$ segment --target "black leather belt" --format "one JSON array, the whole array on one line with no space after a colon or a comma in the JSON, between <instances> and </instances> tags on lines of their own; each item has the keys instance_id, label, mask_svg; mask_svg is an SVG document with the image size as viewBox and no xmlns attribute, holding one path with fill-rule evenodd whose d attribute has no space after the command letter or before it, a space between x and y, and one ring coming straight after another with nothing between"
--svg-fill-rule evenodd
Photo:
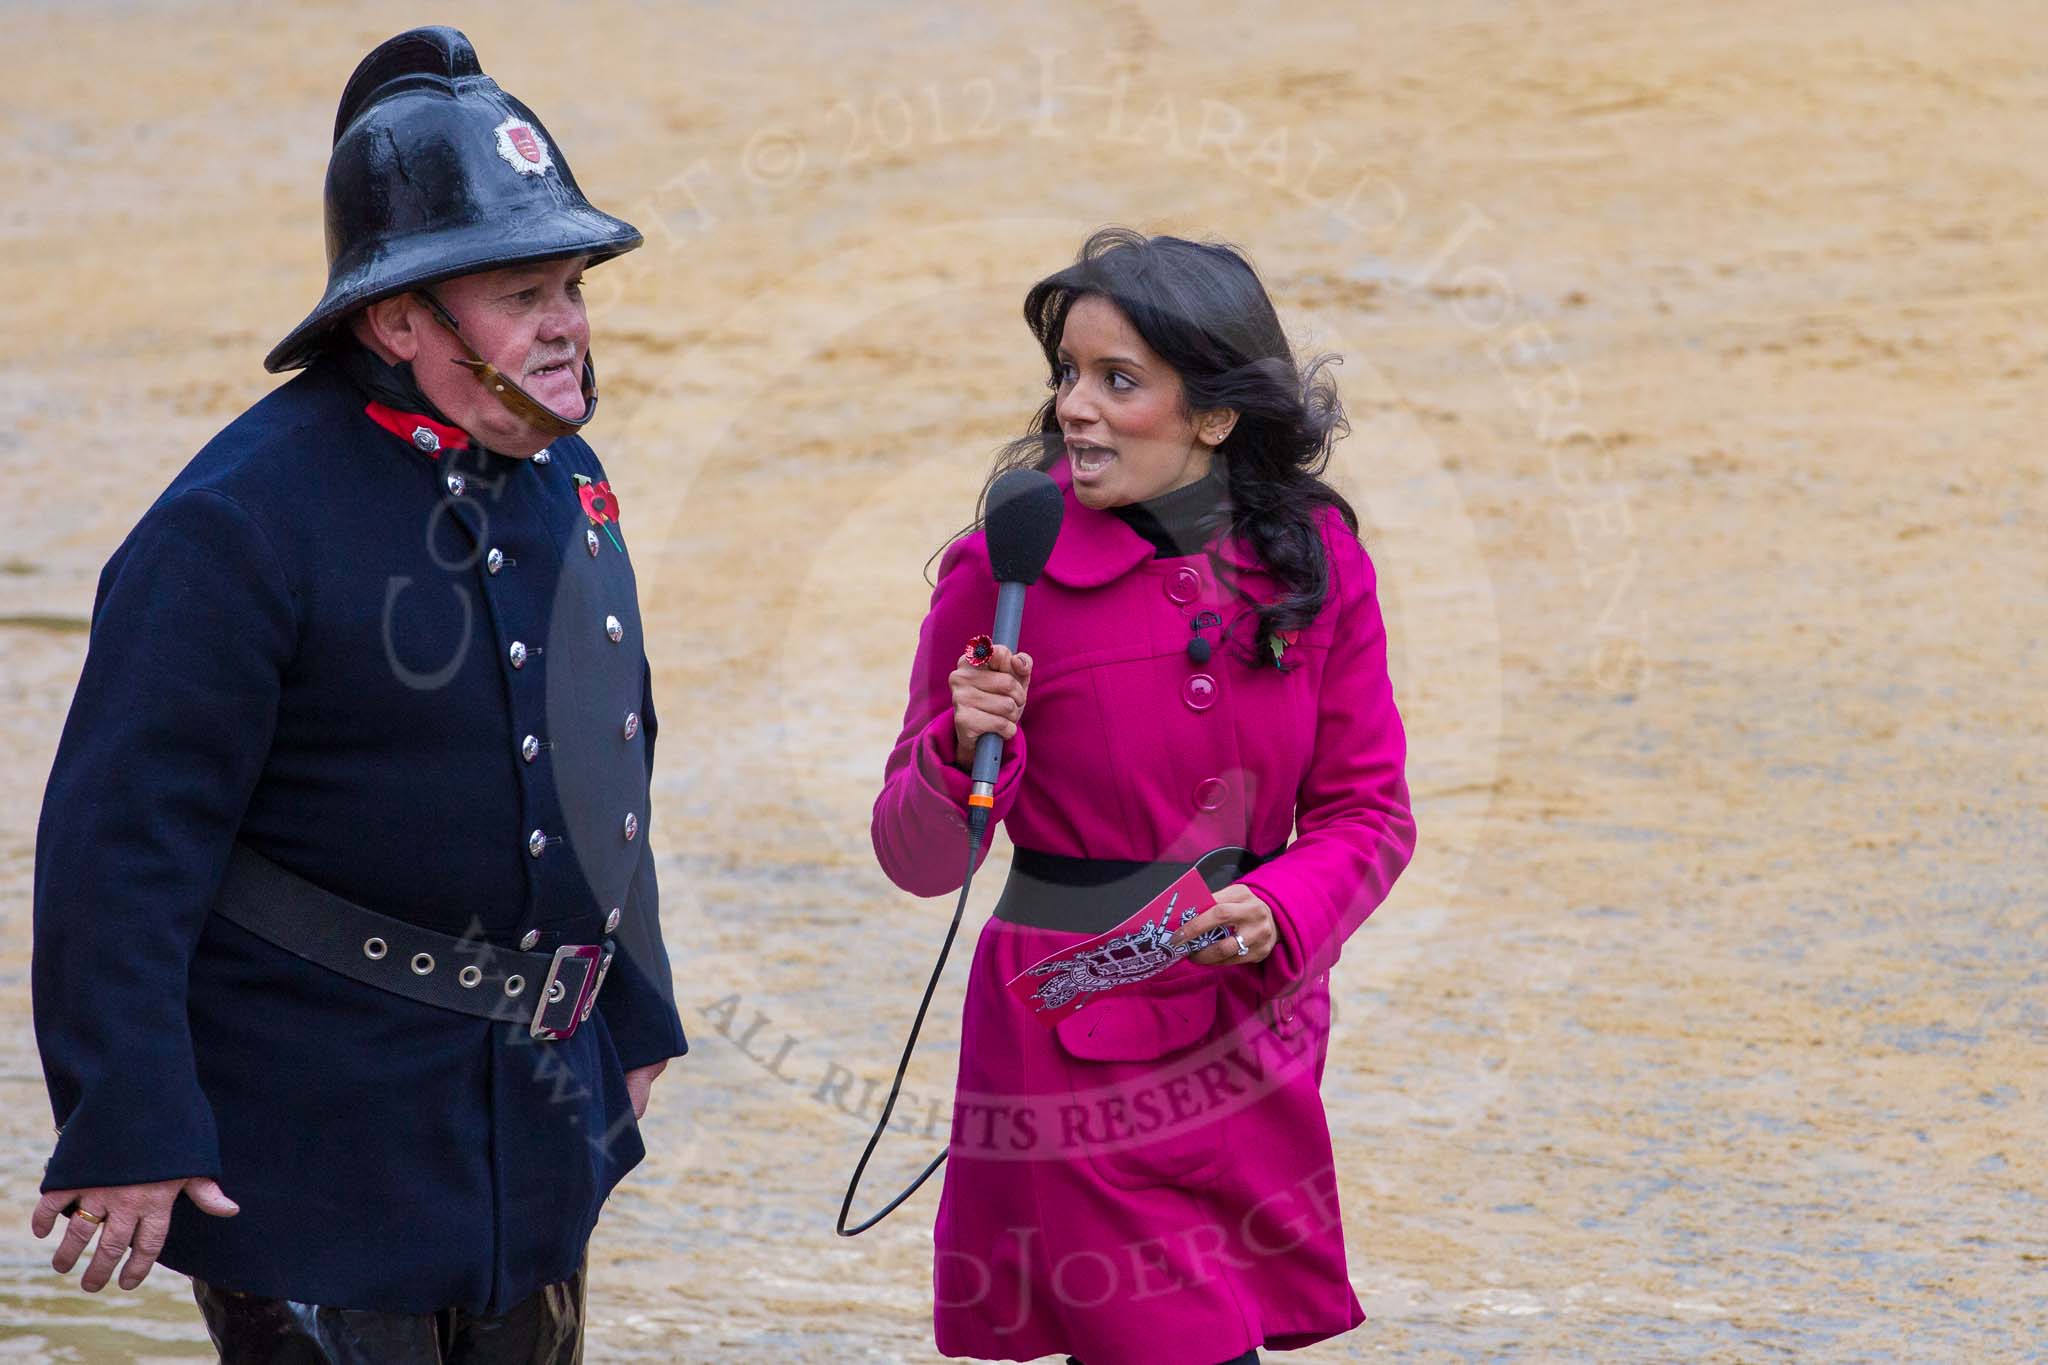
<instances>
[{"instance_id":1,"label":"black leather belt","mask_svg":"<svg viewBox=\"0 0 2048 1365\"><path fill-rule=\"evenodd\" d=\"M1205 854L1194 862L1095 859L1053 854L1019 847L1014 850L1010 873L993 914L998 919L1031 927L1099 935L1122 922L1192 868L1199 868L1212 893L1279 854L1258 855L1238 846L1223 846Z\"/></svg>"},{"instance_id":2,"label":"black leather belt","mask_svg":"<svg viewBox=\"0 0 2048 1365\"><path fill-rule=\"evenodd\" d=\"M478 939L445 935L370 910L323 889L237 843L214 911L225 919L291 953L357 981L418 1002L489 1020L527 1022L532 1036L542 1039L567 1039L590 1014L614 953L614 944L559 946L552 954L507 950Z\"/></svg>"}]
</instances>

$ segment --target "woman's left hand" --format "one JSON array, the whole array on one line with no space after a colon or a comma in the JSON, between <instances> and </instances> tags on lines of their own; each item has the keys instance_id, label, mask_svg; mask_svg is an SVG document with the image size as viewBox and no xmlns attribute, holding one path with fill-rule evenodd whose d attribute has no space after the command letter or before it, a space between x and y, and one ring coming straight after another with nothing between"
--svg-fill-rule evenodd
<instances>
[{"instance_id":1,"label":"woman's left hand","mask_svg":"<svg viewBox=\"0 0 2048 1365\"><path fill-rule=\"evenodd\" d=\"M1177 945L1218 926L1234 931L1236 938L1227 932L1222 941L1192 955L1191 960L1208 965L1251 965L1263 961L1277 945L1277 930L1271 908L1247 887L1241 884L1232 884L1215 893L1214 905L1176 932L1172 941ZM1238 951L1240 939L1245 951Z\"/></svg>"}]
</instances>

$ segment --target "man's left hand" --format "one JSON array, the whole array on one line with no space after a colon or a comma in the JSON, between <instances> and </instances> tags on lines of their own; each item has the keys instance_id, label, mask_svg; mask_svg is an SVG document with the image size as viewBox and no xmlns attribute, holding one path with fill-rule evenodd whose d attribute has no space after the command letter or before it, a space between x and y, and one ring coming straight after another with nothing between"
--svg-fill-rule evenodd
<instances>
[{"instance_id":1,"label":"man's left hand","mask_svg":"<svg viewBox=\"0 0 2048 1365\"><path fill-rule=\"evenodd\" d=\"M1211 928L1220 927L1230 930L1220 942L1192 955L1191 960L1206 965L1254 965L1269 956L1277 944L1277 930L1271 908L1247 887L1241 884L1232 884L1215 893L1213 906L1179 929L1172 940L1176 945L1197 937ZM1245 951L1239 952L1240 939Z\"/></svg>"},{"instance_id":2,"label":"man's left hand","mask_svg":"<svg viewBox=\"0 0 2048 1365\"><path fill-rule=\"evenodd\" d=\"M664 1061L627 1071L624 1078L636 1121L644 1118L653 1082L665 1069L668 1063Z\"/></svg>"},{"instance_id":3,"label":"man's left hand","mask_svg":"<svg viewBox=\"0 0 2048 1365\"><path fill-rule=\"evenodd\" d=\"M216 1217L235 1217L240 1208L211 1177L200 1176L136 1184L50 1191L42 1196L32 1215L31 1229L38 1238L46 1237L63 1218L66 1230L51 1263L59 1274L68 1274L97 1235L100 1242L79 1283L86 1292L99 1292L120 1268L119 1283L124 1290L136 1289L148 1275L165 1243L175 1202L183 1194L203 1212Z\"/></svg>"}]
</instances>

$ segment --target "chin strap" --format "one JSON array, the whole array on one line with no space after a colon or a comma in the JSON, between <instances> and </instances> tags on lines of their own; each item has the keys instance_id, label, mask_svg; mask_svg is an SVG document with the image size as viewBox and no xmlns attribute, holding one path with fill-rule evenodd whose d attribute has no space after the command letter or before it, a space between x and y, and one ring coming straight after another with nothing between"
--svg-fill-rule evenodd
<instances>
[{"instance_id":1,"label":"chin strap","mask_svg":"<svg viewBox=\"0 0 2048 1365\"><path fill-rule=\"evenodd\" d=\"M547 436L574 435L594 417L598 396L594 365L586 351L580 383L586 404L582 417L574 419L564 418L528 393L515 381L480 356L463 335L456 319L428 288L414 290L438 321L468 353L469 359L454 359L453 363L468 369L516 417Z\"/></svg>"}]
</instances>

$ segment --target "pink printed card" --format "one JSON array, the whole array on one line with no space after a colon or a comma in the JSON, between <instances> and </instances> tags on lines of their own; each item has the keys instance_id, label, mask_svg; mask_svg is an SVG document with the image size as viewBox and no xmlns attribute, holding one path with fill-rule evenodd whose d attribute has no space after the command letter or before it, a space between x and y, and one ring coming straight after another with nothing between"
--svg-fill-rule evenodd
<instances>
[{"instance_id":1,"label":"pink printed card","mask_svg":"<svg viewBox=\"0 0 2048 1365\"><path fill-rule=\"evenodd\" d=\"M1177 947L1168 944L1173 933L1214 904L1214 898L1198 869L1191 869L1126 920L1098 936L1047 957L1012 978L1007 984L1012 997L1032 1008L1040 1021L1051 1028L1101 993L1149 980L1181 965L1186 957L1223 939L1228 931L1219 926Z\"/></svg>"}]
</instances>

